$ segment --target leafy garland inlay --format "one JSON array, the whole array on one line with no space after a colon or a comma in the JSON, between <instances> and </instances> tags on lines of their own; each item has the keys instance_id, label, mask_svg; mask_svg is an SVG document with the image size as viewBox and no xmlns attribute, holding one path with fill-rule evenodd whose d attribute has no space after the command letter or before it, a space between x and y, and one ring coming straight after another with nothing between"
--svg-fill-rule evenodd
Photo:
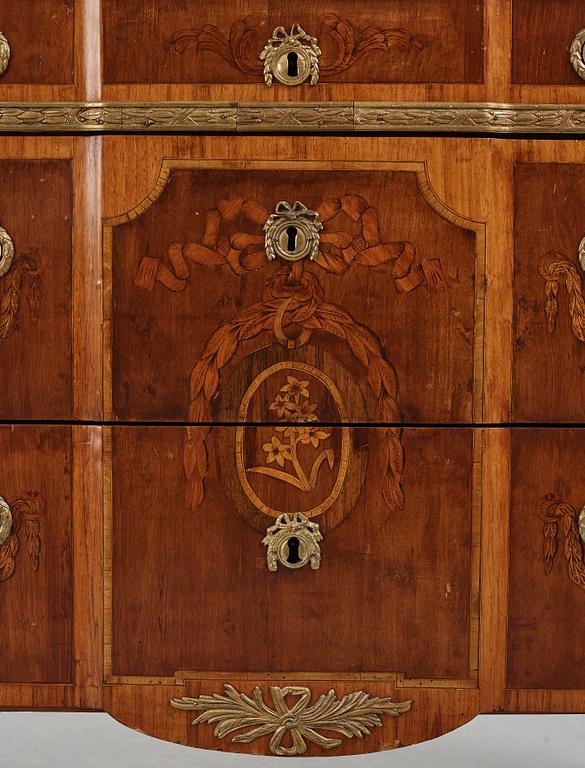
<instances>
[{"instance_id":1,"label":"leafy garland inlay","mask_svg":"<svg viewBox=\"0 0 585 768\"><path fill-rule=\"evenodd\" d=\"M259 29L266 23L266 17L261 14L253 14L233 23L227 36L215 25L210 24L200 29L187 29L176 31L170 43L180 55L190 48L194 48L196 52L203 51L211 52L219 56L236 69L245 74L261 76L264 69L257 43ZM408 30L400 28L385 28L378 25L371 25L359 33L349 20L341 19L334 14L325 14L319 18L326 35L330 37L336 48L335 54L329 62L323 61L319 62L319 77L334 76L346 71L365 55L376 50L387 52L394 47L404 51L410 48L418 51L422 50L422 43L414 38Z\"/></svg>"},{"instance_id":2,"label":"leafy garland inlay","mask_svg":"<svg viewBox=\"0 0 585 768\"><path fill-rule=\"evenodd\" d=\"M397 717L411 709L411 700L397 703L388 698L373 697L363 691L357 691L338 699L334 690L320 696L313 705L309 706L312 695L310 688L295 686L280 687L269 686L274 708L264 702L262 689L255 687L252 699L226 683L225 694L204 695L198 698L171 699L171 705L177 709L202 712L191 724L217 723L213 734L220 739L241 729L251 729L233 737L232 741L238 743L250 743L259 738L271 735L269 746L272 753L279 756L292 756L303 755L307 749L307 740L324 749L333 749L342 743L342 739L325 737L320 731L331 731L349 738L360 738L370 734L373 728L382 726L381 715ZM288 696L299 698L292 707L285 701ZM283 742L288 733L291 745L284 747Z\"/></svg>"},{"instance_id":3,"label":"leafy garland inlay","mask_svg":"<svg viewBox=\"0 0 585 768\"><path fill-rule=\"evenodd\" d=\"M268 273L261 302L246 307L212 334L191 372L189 420L197 425L212 420L211 402L219 389L222 370L235 355L239 345L270 331L279 343L292 348L304 344L315 330L342 340L367 371L368 383L379 404L379 417L389 425L400 422L397 373L386 358L379 340L368 327L357 322L344 308L325 301L325 293L317 274L305 269L305 261L296 261L290 266L284 262ZM326 273L343 274L354 264L371 267L389 264L390 276L399 295L410 292L425 284L430 290L440 290L448 286L440 260L435 258L417 259L414 244L404 241L382 241L377 210L360 195L347 194L325 200L315 209L322 224L331 223L332 228L322 233L314 264ZM202 242L170 243L165 258L143 257L134 281L136 287L152 291L158 282L172 292L180 292L188 286L192 263L207 266L227 265L238 276L269 266L263 229L271 214L261 202L235 197L220 200L217 207L206 211ZM188 481L187 502L193 510L198 509L204 498L204 483L208 468L206 442L211 426L189 426L187 430L184 465ZM383 468L384 476L383 496L390 510L402 510L404 503L402 479L404 457L401 427L391 426L384 430ZM343 213L360 227L360 234L334 229L334 223ZM254 231L226 233L224 228L241 216L249 221ZM296 339L290 338L284 330L296 325L302 333Z\"/></svg>"},{"instance_id":4,"label":"leafy garland inlay","mask_svg":"<svg viewBox=\"0 0 585 768\"><path fill-rule=\"evenodd\" d=\"M27 295L31 318L36 321L39 317L39 311L41 282L40 275L37 265L39 253L34 248L20 255L15 256L12 242L4 229L0 226L0 253L2 257L0 261L0 344L10 337L18 328L18 319L21 303L21 293L23 284L27 284ZM6 250L10 255L5 257Z\"/></svg>"},{"instance_id":5,"label":"leafy garland inlay","mask_svg":"<svg viewBox=\"0 0 585 768\"><path fill-rule=\"evenodd\" d=\"M585 559L584 555L585 533L585 506L579 514L575 507L551 494L546 497L548 504L543 526L543 557L545 574L549 574L553 566L559 543L559 525L562 524L564 539L564 553L567 564L568 577L578 586L585 591Z\"/></svg>"},{"instance_id":6,"label":"leafy garland inlay","mask_svg":"<svg viewBox=\"0 0 585 768\"><path fill-rule=\"evenodd\" d=\"M549 252L540 262L538 269L540 276L546 281L545 290L546 299L545 310L548 330L550 334L555 331L559 305L558 297L560 284L564 281L569 299L568 308L571 321L572 332L579 341L585 342L585 302L582 291L582 279L575 265L562 254L557 252ZM580 249L581 267L583 270L585 263L585 258L583 254L583 240Z\"/></svg>"}]
</instances>

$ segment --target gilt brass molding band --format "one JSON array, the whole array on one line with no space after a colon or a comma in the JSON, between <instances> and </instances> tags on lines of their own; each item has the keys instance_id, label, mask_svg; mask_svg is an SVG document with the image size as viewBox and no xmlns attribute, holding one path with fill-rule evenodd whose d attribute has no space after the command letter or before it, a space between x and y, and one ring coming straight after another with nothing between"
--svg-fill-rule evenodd
<instances>
[{"instance_id":1,"label":"gilt brass molding band","mask_svg":"<svg viewBox=\"0 0 585 768\"><path fill-rule=\"evenodd\" d=\"M473 104L421 103L276 103L160 102L106 102L86 103L65 102L37 104L15 103L0 103L0 133L26 134L139 133L244 133L249 134L310 132L371 133L512 134L585 134L585 104L561 105L539 105L480 103Z\"/></svg>"}]
</instances>

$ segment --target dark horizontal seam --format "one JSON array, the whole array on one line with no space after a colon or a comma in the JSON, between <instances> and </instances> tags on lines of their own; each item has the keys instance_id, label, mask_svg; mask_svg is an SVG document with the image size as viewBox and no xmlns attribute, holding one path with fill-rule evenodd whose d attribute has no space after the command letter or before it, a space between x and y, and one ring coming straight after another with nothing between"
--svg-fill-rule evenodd
<instances>
[{"instance_id":1,"label":"dark horizontal seam","mask_svg":"<svg viewBox=\"0 0 585 768\"><path fill-rule=\"evenodd\" d=\"M197 422L168 420L164 421L104 421L67 419L63 420L47 419L20 419L4 420L0 419L0 426L33 426L38 425L53 426L110 427L122 428L127 427L251 427L255 426L306 427L397 428L417 429L422 428L445 429L476 429L577 428L585 428L585 422L430 422L379 422L375 421L365 422L352 421L340 422L316 421L305 422L267 421L205 421Z\"/></svg>"}]
</instances>

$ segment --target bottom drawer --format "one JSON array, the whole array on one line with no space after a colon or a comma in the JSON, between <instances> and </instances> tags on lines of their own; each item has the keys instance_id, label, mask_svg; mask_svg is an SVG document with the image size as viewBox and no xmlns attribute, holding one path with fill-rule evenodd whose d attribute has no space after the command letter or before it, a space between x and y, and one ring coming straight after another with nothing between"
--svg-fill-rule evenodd
<instances>
[{"instance_id":1,"label":"bottom drawer","mask_svg":"<svg viewBox=\"0 0 585 768\"><path fill-rule=\"evenodd\" d=\"M197 427L114 427L108 437L105 454L106 488L111 488L106 511L106 708L119 720L153 735L197 746L272 754L338 754L371 751L430 738L471 718L478 710L478 620L481 433L466 429L321 426L310 424ZM363 700L355 703L355 739L348 739L352 727L342 720L318 736L278 725L291 710L307 712L331 688L336 699L360 692ZM201 714L206 722L223 705L237 718L251 705L271 721L255 735L242 719L232 733L228 726L190 725ZM256 687L263 703L248 704ZM228 696L209 705L206 695ZM444 714L428 725L437 706Z\"/></svg>"}]
</instances>

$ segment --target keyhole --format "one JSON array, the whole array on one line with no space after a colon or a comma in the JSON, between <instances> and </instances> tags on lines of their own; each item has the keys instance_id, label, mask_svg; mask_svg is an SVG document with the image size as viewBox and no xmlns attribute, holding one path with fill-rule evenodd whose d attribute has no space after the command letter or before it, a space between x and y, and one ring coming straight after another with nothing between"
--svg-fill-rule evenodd
<instances>
[{"instance_id":1,"label":"keyhole","mask_svg":"<svg viewBox=\"0 0 585 768\"><path fill-rule=\"evenodd\" d=\"M292 565L299 563L301 558L300 559L299 552L300 542L298 538L293 536L289 538L287 542L288 548L288 553L286 558L288 563Z\"/></svg>"},{"instance_id":2,"label":"keyhole","mask_svg":"<svg viewBox=\"0 0 585 768\"><path fill-rule=\"evenodd\" d=\"M286 229L286 233L288 238L287 249L289 253L295 253L297 245L297 240L298 232L296 226L290 226Z\"/></svg>"},{"instance_id":3,"label":"keyhole","mask_svg":"<svg viewBox=\"0 0 585 768\"><path fill-rule=\"evenodd\" d=\"M298 76L298 54L294 51L288 53L287 57L288 67L288 77L294 78Z\"/></svg>"}]
</instances>

